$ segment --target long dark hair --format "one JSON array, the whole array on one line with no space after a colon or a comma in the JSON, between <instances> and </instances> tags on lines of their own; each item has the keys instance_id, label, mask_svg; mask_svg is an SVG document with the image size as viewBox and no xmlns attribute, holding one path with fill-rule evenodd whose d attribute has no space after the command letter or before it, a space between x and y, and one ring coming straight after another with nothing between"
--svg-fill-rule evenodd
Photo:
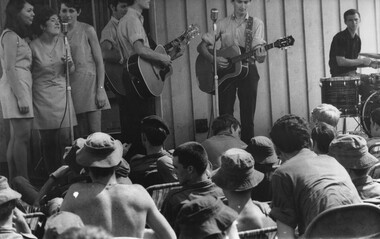
<instances>
[{"instance_id":1,"label":"long dark hair","mask_svg":"<svg viewBox=\"0 0 380 239\"><path fill-rule=\"evenodd\" d=\"M6 15L5 24L4 28L7 28L13 31L22 38L24 38L30 36L30 28L23 23L19 15L19 14L24 7L26 3L33 5L33 4L32 0L10 0L7 5L6 8Z\"/></svg>"},{"instance_id":2,"label":"long dark hair","mask_svg":"<svg viewBox=\"0 0 380 239\"><path fill-rule=\"evenodd\" d=\"M45 6L38 10L38 13L37 11L32 25L33 27L33 32L38 36L40 36L43 32L41 28L41 26L46 26L46 22L54 15L58 15L55 10L47 6Z\"/></svg>"}]
</instances>

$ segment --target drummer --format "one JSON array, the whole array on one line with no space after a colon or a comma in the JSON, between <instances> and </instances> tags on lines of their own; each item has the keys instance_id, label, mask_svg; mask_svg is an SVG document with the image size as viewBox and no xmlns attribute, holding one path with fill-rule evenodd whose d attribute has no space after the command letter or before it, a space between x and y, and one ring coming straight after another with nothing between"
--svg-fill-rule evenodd
<instances>
[{"instance_id":1,"label":"drummer","mask_svg":"<svg viewBox=\"0 0 380 239\"><path fill-rule=\"evenodd\" d=\"M364 57L362 58L358 58L359 54L361 50L361 40L357 33L361 19L360 18L360 13L355 9L348 9L344 14L344 22L348 28L336 34L333 39L331 44L329 56L329 60L330 72L332 77L343 76L352 76L357 75L356 71L358 67L371 67L375 69L379 68L379 62L373 61L369 58Z\"/></svg>"}]
</instances>

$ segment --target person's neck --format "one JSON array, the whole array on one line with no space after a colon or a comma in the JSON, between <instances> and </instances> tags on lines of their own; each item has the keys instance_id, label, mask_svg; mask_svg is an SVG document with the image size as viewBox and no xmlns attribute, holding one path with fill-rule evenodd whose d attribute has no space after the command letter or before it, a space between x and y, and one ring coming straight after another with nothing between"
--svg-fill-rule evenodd
<instances>
[{"instance_id":1,"label":"person's neck","mask_svg":"<svg viewBox=\"0 0 380 239\"><path fill-rule=\"evenodd\" d=\"M58 35L56 35L54 36L47 33L43 33L40 37L40 39L44 44L49 45L53 45L56 41L58 37Z\"/></svg>"},{"instance_id":2,"label":"person's neck","mask_svg":"<svg viewBox=\"0 0 380 239\"><path fill-rule=\"evenodd\" d=\"M143 10L139 5L135 4L130 7L130 8L134 9L140 13L142 13Z\"/></svg>"},{"instance_id":3,"label":"person's neck","mask_svg":"<svg viewBox=\"0 0 380 239\"><path fill-rule=\"evenodd\" d=\"M93 184L94 183L105 185L110 185L117 184L117 182L116 177L114 172L113 174L108 176L102 177L97 177L95 178L91 173L90 176Z\"/></svg>"},{"instance_id":4,"label":"person's neck","mask_svg":"<svg viewBox=\"0 0 380 239\"><path fill-rule=\"evenodd\" d=\"M0 222L0 228L14 228L12 227L13 219L12 221L13 217L13 211L9 217L5 219L1 219Z\"/></svg>"},{"instance_id":5,"label":"person's neck","mask_svg":"<svg viewBox=\"0 0 380 239\"><path fill-rule=\"evenodd\" d=\"M228 200L228 205L237 212L240 213L246 206L253 205L252 199L251 198L249 193L248 195L248 193L244 195L240 194L236 195L233 193L226 193L226 196Z\"/></svg>"},{"instance_id":6,"label":"person's neck","mask_svg":"<svg viewBox=\"0 0 380 239\"><path fill-rule=\"evenodd\" d=\"M68 31L70 31L75 28L78 22L79 21L76 21L71 24L68 24Z\"/></svg>"},{"instance_id":7,"label":"person's neck","mask_svg":"<svg viewBox=\"0 0 380 239\"><path fill-rule=\"evenodd\" d=\"M147 155L150 155L162 152L164 151L162 144L161 146L153 146L148 143L148 145L146 145L146 149Z\"/></svg>"},{"instance_id":8,"label":"person's neck","mask_svg":"<svg viewBox=\"0 0 380 239\"><path fill-rule=\"evenodd\" d=\"M240 21L246 18L247 14L248 13L242 14L243 13L236 14L238 13L234 13L235 18L239 21Z\"/></svg>"},{"instance_id":9,"label":"person's neck","mask_svg":"<svg viewBox=\"0 0 380 239\"><path fill-rule=\"evenodd\" d=\"M191 185L199 183L207 180L208 178L206 174L207 173L205 173L201 175L197 175L192 178L186 182L186 185Z\"/></svg>"},{"instance_id":10,"label":"person's neck","mask_svg":"<svg viewBox=\"0 0 380 239\"><path fill-rule=\"evenodd\" d=\"M349 32L351 37L354 38L354 37L356 33L356 31L353 31L348 28L347 28Z\"/></svg>"}]
</instances>

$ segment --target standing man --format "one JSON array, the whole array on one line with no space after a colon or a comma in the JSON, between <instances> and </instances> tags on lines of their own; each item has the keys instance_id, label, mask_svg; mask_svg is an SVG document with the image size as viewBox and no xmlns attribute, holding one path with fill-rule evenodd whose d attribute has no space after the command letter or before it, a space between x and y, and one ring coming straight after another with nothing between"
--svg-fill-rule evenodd
<instances>
[{"instance_id":1,"label":"standing man","mask_svg":"<svg viewBox=\"0 0 380 239\"><path fill-rule=\"evenodd\" d=\"M219 115L228 114L233 115L236 96L238 94L240 105L240 116L242 128L242 133L241 137L244 142L248 143L250 139L254 136L254 116L256 107L256 103L258 83L260 77L255 64L256 61L260 63L264 62L266 56L266 52L264 46L264 23L258 18L249 16L248 12L248 8L253 0L232 0L231 2L234 8L234 14L222 19L216 23L217 26L216 33L211 32L202 36L202 41L198 46L198 52L212 63L213 61L213 55L208 51L208 47L213 46L215 39L221 39L221 49L236 45L240 47L243 52L255 49L255 53L253 57L247 60L249 65L249 71L247 76L234 82L224 91L219 93ZM227 59L219 56L217 59L217 64L218 68L226 68L229 63Z\"/></svg>"},{"instance_id":2,"label":"standing man","mask_svg":"<svg viewBox=\"0 0 380 239\"><path fill-rule=\"evenodd\" d=\"M361 40L357 33L359 27L360 21L360 13L355 9L348 9L344 14L344 22L347 27L345 30L340 32L335 35L331 44L329 58L329 62L331 77L342 76L355 75L356 73L357 67L368 67L377 68L377 62L372 62L370 58L358 58L359 54L361 50Z\"/></svg>"}]
</instances>

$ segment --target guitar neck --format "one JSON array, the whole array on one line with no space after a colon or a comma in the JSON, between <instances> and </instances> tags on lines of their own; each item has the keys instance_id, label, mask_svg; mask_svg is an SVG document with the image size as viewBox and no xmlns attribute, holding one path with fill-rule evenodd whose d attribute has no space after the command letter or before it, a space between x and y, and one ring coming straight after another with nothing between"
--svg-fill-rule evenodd
<instances>
[{"instance_id":1,"label":"guitar neck","mask_svg":"<svg viewBox=\"0 0 380 239\"><path fill-rule=\"evenodd\" d=\"M168 53L169 53L170 49L173 49L171 48L175 47L181 42L185 39L185 34L187 33L185 33L180 36L171 41L165 45L164 46L165 51Z\"/></svg>"},{"instance_id":2,"label":"guitar neck","mask_svg":"<svg viewBox=\"0 0 380 239\"><path fill-rule=\"evenodd\" d=\"M234 57L230 59L231 63L235 63L241 61L242 61L251 57L254 55L254 50L252 50L250 51L245 53L238 56ZM271 44L266 44L264 47L266 51L273 48L274 47L274 43L269 43Z\"/></svg>"}]
</instances>

